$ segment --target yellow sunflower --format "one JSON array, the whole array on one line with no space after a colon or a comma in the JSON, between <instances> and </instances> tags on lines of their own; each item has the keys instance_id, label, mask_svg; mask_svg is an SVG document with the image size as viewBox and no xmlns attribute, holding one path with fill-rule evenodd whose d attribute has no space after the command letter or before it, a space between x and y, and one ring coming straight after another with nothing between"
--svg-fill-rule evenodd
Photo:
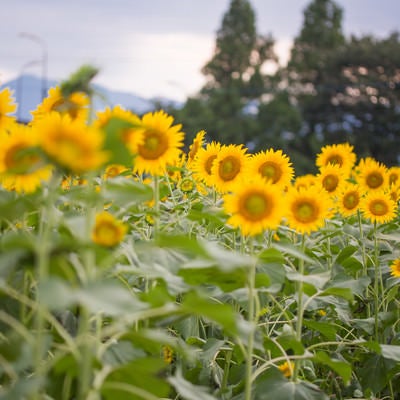
<instances>
[{"instance_id":1,"label":"yellow sunflower","mask_svg":"<svg viewBox=\"0 0 400 400\"><path fill-rule=\"evenodd\" d=\"M96 113L96 117L93 122L93 126L103 130L110 122L112 118L120 119L129 123L135 126L139 126L141 122L139 117L135 114L130 111L123 108L119 105L117 105L112 108L107 107L103 110ZM133 128L127 128L118 133L121 135L121 141L128 147L131 142L132 136L135 132Z\"/></svg>"},{"instance_id":2,"label":"yellow sunflower","mask_svg":"<svg viewBox=\"0 0 400 400\"><path fill-rule=\"evenodd\" d=\"M333 203L328 193L323 189L317 186L311 186L306 189L302 188L298 189L292 188L288 191L287 196L288 208L287 219L288 225L299 233L310 233L317 230L324 225L326 219L331 218L333 211Z\"/></svg>"},{"instance_id":3,"label":"yellow sunflower","mask_svg":"<svg viewBox=\"0 0 400 400\"><path fill-rule=\"evenodd\" d=\"M388 177L389 185L398 184L400 184L400 167L390 167L388 170Z\"/></svg>"},{"instance_id":4,"label":"yellow sunflower","mask_svg":"<svg viewBox=\"0 0 400 400\"><path fill-rule=\"evenodd\" d=\"M324 167L330 164L337 165L345 171L348 172L352 169L356 161L356 155L353 150L353 146L348 143L343 143L339 144L327 145L322 147L320 152L316 158L316 165L320 168Z\"/></svg>"},{"instance_id":5,"label":"yellow sunflower","mask_svg":"<svg viewBox=\"0 0 400 400\"><path fill-rule=\"evenodd\" d=\"M397 205L392 199L389 193L382 190L375 190L367 193L361 201L360 206L360 210L363 212L364 216L373 222L380 223L385 223L389 222L395 218L397 214Z\"/></svg>"},{"instance_id":6,"label":"yellow sunflower","mask_svg":"<svg viewBox=\"0 0 400 400\"><path fill-rule=\"evenodd\" d=\"M190 165L194 160L199 150L199 149L203 148L204 142L204 138L206 133L205 130L200 130L196 135L191 145L189 146L189 150L187 156L187 160L188 168Z\"/></svg>"},{"instance_id":7,"label":"yellow sunflower","mask_svg":"<svg viewBox=\"0 0 400 400\"><path fill-rule=\"evenodd\" d=\"M147 173L154 175L162 175L166 172L167 165L172 165L178 161L181 151L179 148L183 146L184 134L181 130L181 124L173 125L173 117L168 115L163 111L159 111L152 113L148 113L143 116L139 127L133 129L134 133L130 139L130 143L129 147L135 156L134 163L134 171L140 174Z\"/></svg>"},{"instance_id":8,"label":"yellow sunflower","mask_svg":"<svg viewBox=\"0 0 400 400\"><path fill-rule=\"evenodd\" d=\"M400 278L400 258L397 258L392 262L390 266L391 272L391 274L393 277Z\"/></svg>"},{"instance_id":9,"label":"yellow sunflower","mask_svg":"<svg viewBox=\"0 0 400 400\"><path fill-rule=\"evenodd\" d=\"M211 167L211 181L217 192L221 193L225 193L231 190L234 185L243 178L246 173L248 165L249 155L243 145L238 145L230 144L232 145L222 146L218 155Z\"/></svg>"},{"instance_id":10,"label":"yellow sunflower","mask_svg":"<svg viewBox=\"0 0 400 400\"><path fill-rule=\"evenodd\" d=\"M276 150L270 149L268 150L259 152L251 157L249 161L249 173L251 176L258 174L265 179L276 185L283 187L288 186L293 178L294 170L288 156L283 153L282 150Z\"/></svg>"},{"instance_id":11,"label":"yellow sunflower","mask_svg":"<svg viewBox=\"0 0 400 400\"><path fill-rule=\"evenodd\" d=\"M42 157L38 145L38 138L36 133L31 127L15 123L13 124L9 134L0 131L0 181L3 187L7 190L14 190L19 193L32 193L40 186L42 182L47 181L51 176L52 169L50 165L46 164Z\"/></svg>"},{"instance_id":12,"label":"yellow sunflower","mask_svg":"<svg viewBox=\"0 0 400 400\"><path fill-rule=\"evenodd\" d=\"M107 247L112 247L120 243L123 239L127 231L127 226L121 221L117 219L111 214L105 211L104 211L96 215L95 221L95 225L92 231L92 238L93 242L102 246Z\"/></svg>"},{"instance_id":13,"label":"yellow sunflower","mask_svg":"<svg viewBox=\"0 0 400 400\"><path fill-rule=\"evenodd\" d=\"M219 143L213 141L213 142L207 144L205 148L200 148L197 153L196 157L193 162L189 167L193 171L195 179L204 182L207 186L211 187L213 179L212 178L211 172L213 164L217 157L220 151L221 147Z\"/></svg>"},{"instance_id":14,"label":"yellow sunflower","mask_svg":"<svg viewBox=\"0 0 400 400\"><path fill-rule=\"evenodd\" d=\"M372 158L366 158L361 160L357 168L358 173L356 177L357 182L362 190L368 191L379 190L388 187L389 178L388 171L385 165L382 164Z\"/></svg>"},{"instance_id":15,"label":"yellow sunflower","mask_svg":"<svg viewBox=\"0 0 400 400\"><path fill-rule=\"evenodd\" d=\"M317 179L316 175L311 174L307 174L305 175L297 176L294 181L293 186L298 190L302 189L306 189L312 186L316 185Z\"/></svg>"},{"instance_id":16,"label":"yellow sunflower","mask_svg":"<svg viewBox=\"0 0 400 400\"><path fill-rule=\"evenodd\" d=\"M236 228L240 228L243 235L256 235L267 229L276 229L280 223L285 212L285 202L279 187L270 182L266 182L263 178L257 176L250 180L246 180L235 186L234 190L230 193L224 196L224 209L230 216L227 223Z\"/></svg>"},{"instance_id":17,"label":"yellow sunflower","mask_svg":"<svg viewBox=\"0 0 400 400\"><path fill-rule=\"evenodd\" d=\"M60 113L52 112L41 118L33 125L39 134L40 144L51 160L63 168L73 173L79 174L98 169L109 157L102 149L104 138L103 132L93 127L88 127L84 121L80 119L72 120L67 114L62 116Z\"/></svg>"},{"instance_id":18,"label":"yellow sunflower","mask_svg":"<svg viewBox=\"0 0 400 400\"><path fill-rule=\"evenodd\" d=\"M107 166L103 175L103 179L105 180L108 179L113 178L129 170L128 169L126 166L118 164L111 164Z\"/></svg>"},{"instance_id":19,"label":"yellow sunflower","mask_svg":"<svg viewBox=\"0 0 400 400\"><path fill-rule=\"evenodd\" d=\"M361 199L361 195L360 190L358 185L349 182L345 182L345 183L341 185L338 191L337 201L336 205L339 212L342 216L347 217L355 214L359 208Z\"/></svg>"},{"instance_id":20,"label":"yellow sunflower","mask_svg":"<svg viewBox=\"0 0 400 400\"><path fill-rule=\"evenodd\" d=\"M295 366L294 362L292 362L288 363L287 361L277 367L282 372L284 376L288 378L292 376L294 371Z\"/></svg>"},{"instance_id":21,"label":"yellow sunflower","mask_svg":"<svg viewBox=\"0 0 400 400\"><path fill-rule=\"evenodd\" d=\"M11 90L8 88L4 88L0 93L0 131L8 129L15 121L16 117L12 115L8 115L16 112L17 106L14 101Z\"/></svg>"},{"instance_id":22,"label":"yellow sunflower","mask_svg":"<svg viewBox=\"0 0 400 400\"><path fill-rule=\"evenodd\" d=\"M316 183L325 190L332 196L335 196L340 185L347 177L347 173L339 165L335 164L329 164L320 168L320 172L316 177Z\"/></svg>"},{"instance_id":23,"label":"yellow sunflower","mask_svg":"<svg viewBox=\"0 0 400 400\"><path fill-rule=\"evenodd\" d=\"M85 93L77 92L73 93L69 96L67 98L62 95L60 87L56 86L57 87L49 88L48 95L35 110L31 112L34 121L41 119L49 113L55 111L63 115L68 115L72 119L82 119L86 121L89 114L89 107L90 99Z\"/></svg>"},{"instance_id":24,"label":"yellow sunflower","mask_svg":"<svg viewBox=\"0 0 400 400\"><path fill-rule=\"evenodd\" d=\"M390 196L393 201L397 204L400 199L400 181L396 184L391 184L387 190L386 190L387 192Z\"/></svg>"}]
</instances>

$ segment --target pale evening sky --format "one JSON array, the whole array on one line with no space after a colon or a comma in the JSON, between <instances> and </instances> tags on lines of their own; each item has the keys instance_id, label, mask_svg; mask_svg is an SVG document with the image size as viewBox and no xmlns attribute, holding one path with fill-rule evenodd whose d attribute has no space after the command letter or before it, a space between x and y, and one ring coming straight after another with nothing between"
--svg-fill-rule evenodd
<instances>
[{"instance_id":1,"label":"pale evening sky","mask_svg":"<svg viewBox=\"0 0 400 400\"><path fill-rule=\"evenodd\" d=\"M84 63L96 65L101 71L95 82L108 88L130 92L144 97L163 96L179 100L198 91L205 81L200 69L211 56L214 48L216 32L221 25L223 15L229 8L230 0L112 0L17 0L9 1L3 0L0 9L1 20L0 29L0 84L17 77L21 72L42 76L40 63L45 45L48 57L47 74L50 79L64 79ZM310 0L249 0L256 14L257 31L262 34L272 34L276 41L276 51L284 63L293 38L300 32L303 19L303 10L309 4ZM353 34L357 36L369 34L382 38L400 29L400 0L336 0L344 11L343 27L346 35ZM40 39L43 44L19 35L23 31Z\"/></svg>"}]
</instances>

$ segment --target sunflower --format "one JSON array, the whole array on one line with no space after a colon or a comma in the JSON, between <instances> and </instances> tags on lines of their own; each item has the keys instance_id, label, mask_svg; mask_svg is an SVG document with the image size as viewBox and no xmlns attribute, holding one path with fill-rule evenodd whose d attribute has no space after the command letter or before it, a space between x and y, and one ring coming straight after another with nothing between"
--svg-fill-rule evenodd
<instances>
[{"instance_id":1,"label":"sunflower","mask_svg":"<svg viewBox=\"0 0 400 400\"><path fill-rule=\"evenodd\" d=\"M38 145L38 137L31 127L15 123L12 127L9 134L5 133L4 131L0 133L0 181L4 188L8 190L14 190L18 192L32 193L40 186L43 181L47 181L51 175L52 169L50 165L46 164L41 155Z\"/></svg>"},{"instance_id":2,"label":"sunflower","mask_svg":"<svg viewBox=\"0 0 400 400\"><path fill-rule=\"evenodd\" d=\"M14 101L11 90L8 88L4 88L0 93L0 131L8 129L11 125L15 122L16 118L15 116L9 115L15 112L17 108L17 106Z\"/></svg>"},{"instance_id":3,"label":"sunflower","mask_svg":"<svg viewBox=\"0 0 400 400\"><path fill-rule=\"evenodd\" d=\"M336 205L339 212L342 216L347 217L355 214L359 208L360 202L362 197L360 191L359 186L353 183L347 182L343 183L338 190L337 201Z\"/></svg>"},{"instance_id":4,"label":"sunflower","mask_svg":"<svg viewBox=\"0 0 400 400\"><path fill-rule=\"evenodd\" d=\"M41 146L49 157L51 159L62 168L74 173L79 174L98 169L107 159L108 155L102 150L104 136L101 131L93 127L88 127L84 121L80 119L72 120L67 114L63 116L56 112L52 112L43 117L33 125L39 134Z\"/></svg>"},{"instance_id":5,"label":"sunflower","mask_svg":"<svg viewBox=\"0 0 400 400\"><path fill-rule=\"evenodd\" d=\"M118 164L111 164L107 166L103 175L103 179L105 180L108 179L113 178L129 170L128 169L126 166Z\"/></svg>"},{"instance_id":6,"label":"sunflower","mask_svg":"<svg viewBox=\"0 0 400 400\"><path fill-rule=\"evenodd\" d=\"M232 192L224 196L224 208L227 214L231 215L228 220L227 223L236 228L240 228L243 235L256 235L267 229L276 229L280 223L285 212L285 203L282 197L280 188L270 182L266 182L263 178L257 176L250 180L244 181L237 185Z\"/></svg>"},{"instance_id":7,"label":"sunflower","mask_svg":"<svg viewBox=\"0 0 400 400\"><path fill-rule=\"evenodd\" d=\"M356 177L356 180L360 187L366 191L370 191L383 189L388 185L389 179L387 167L372 158L366 158L361 160L357 168L358 173Z\"/></svg>"},{"instance_id":8,"label":"sunflower","mask_svg":"<svg viewBox=\"0 0 400 400\"><path fill-rule=\"evenodd\" d=\"M396 184L391 184L387 190L386 190L387 192L390 196L393 201L397 204L400 199L400 181Z\"/></svg>"},{"instance_id":9,"label":"sunflower","mask_svg":"<svg viewBox=\"0 0 400 400\"><path fill-rule=\"evenodd\" d=\"M196 135L191 145L189 146L189 150L187 156L187 163L189 167L192 162L193 162L199 150L199 149L203 148L204 142L204 138L206 133L205 130L200 130Z\"/></svg>"},{"instance_id":10,"label":"sunflower","mask_svg":"<svg viewBox=\"0 0 400 400\"><path fill-rule=\"evenodd\" d=\"M93 122L93 126L104 130L113 118L121 120L126 122L134 126L139 126L141 122L139 117L135 114L130 111L123 108L119 105L117 105L112 108L107 107L103 110L96 113L96 117ZM126 128L122 129L119 133L121 137L122 142L129 147L133 135L135 131L132 126L132 128Z\"/></svg>"},{"instance_id":11,"label":"sunflower","mask_svg":"<svg viewBox=\"0 0 400 400\"><path fill-rule=\"evenodd\" d=\"M287 361L277 367L282 372L284 376L288 378L292 376L295 366L296 365L292 362L288 363Z\"/></svg>"},{"instance_id":12,"label":"sunflower","mask_svg":"<svg viewBox=\"0 0 400 400\"><path fill-rule=\"evenodd\" d=\"M294 170L288 156L283 153L282 150L276 150L271 149L259 152L251 157L249 161L249 174L252 176L257 173L266 180L270 181L274 184L283 187L288 186L293 178Z\"/></svg>"},{"instance_id":13,"label":"sunflower","mask_svg":"<svg viewBox=\"0 0 400 400\"><path fill-rule=\"evenodd\" d=\"M233 186L243 178L246 173L247 164L250 156L246 153L247 149L242 146L244 145L238 145L230 144L232 145L222 146L218 155L212 165L211 170L211 177L212 183L218 193L225 193L231 190Z\"/></svg>"},{"instance_id":14,"label":"sunflower","mask_svg":"<svg viewBox=\"0 0 400 400\"><path fill-rule=\"evenodd\" d=\"M173 125L173 117L168 115L163 111L157 111L157 112L145 114L142 118L139 127L133 129L134 132L130 139L129 147L135 156L134 165L134 171L140 174L147 173L154 175L162 175L166 172L167 165L172 165L178 161L181 151L179 148L183 146L184 134L181 130L181 124Z\"/></svg>"},{"instance_id":15,"label":"sunflower","mask_svg":"<svg viewBox=\"0 0 400 400\"><path fill-rule=\"evenodd\" d=\"M400 184L400 167L397 167L393 166L388 169L388 177L389 185L398 184Z\"/></svg>"},{"instance_id":16,"label":"sunflower","mask_svg":"<svg viewBox=\"0 0 400 400\"><path fill-rule=\"evenodd\" d=\"M32 111L33 120L38 120L42 118L52 111L55 111L63 115L67 114L72 119L82 119L86 121L89 114L89 107L90 99L85 93L79 92L73 92L69 97L64 97L59 86L57 86L49 89L48 95L36 109L37 110Z\"/></svg>"},{"instance_id":17,"label":"sunflower","mask_svg":"<svg viewBox=\"0 0 400 400\"><path fill-rule=\"evenodd\" d=\"M400 258L398 258L393 261L392 262L390 266L391 272L391 274L393 277L400 278Z\"/></svg>"},{"instance_id":18,"label":"sunflower","mask_svg":"<svg viewBox=\"0 0 400 400\"><path fill-rule=\"evenodd\" d=\"M290 227L300 233L310 233L317 230L324 225L325 219L331 218L333 203L328 193L323 189L317 186L311 186L306 189L302 188L298 189L294 188L289 189L287 194L288 208L287 221Z\"/></svg>"},{"instance_id":19,"label":"sunflower","mask_svg":"<svg viewBox=\"0 0 400 400\"><path fill-rule=\"evenodd\" d=\"M197 153L196 157L193 162L189 167L193 171L195 179L204 182L208 186L212 186L212 178L211 171L213 164L217 157L220 151L221 147L220 143L214 142L207 144L205 148L200 148Z\"/></svg>"},{"instance_id":20,"label":"sunflower","mask_svg":"<svg viewBox=\"0 0 400 400\"><path fill-rule=\"evenodd\" d=\"M354 165L356 161L356 155L353 150L353 146L348 143L343 143L339 144L327 145L322 147L320 152L316 158L316 165L320 168L324 167L330 164L337 165L345 171L350 172Z\"/></svg>"},{"instance_id":21,"label":"sunflower","mask_svg":"<svg viewBox=\"0 0 400 400\"><path fill-rule=\"evenodd\" d=\"M112 247L120 243L125 235L127 231L127 226L121 221L117 219L111 214L105 211L104 211L96 215L95 221L95 225L92 231L92 235L91 235L93 242L102 246L107 247Z\"/></svg>"},{"instance_id":22,"label":"sunflower","mask_svg":"<svg viewBox=\"0 0 400 400\"><path fill-rule=\"evenodd\" d=\"M392 199L389 193L382 190L375 190L367 193L361 201L360 205L360 209L363 213L365 217L375 223L385 223L389 222L395 218L397 213L397 205Z\"/></svg>"},{"instance_id":23,"label":"sunflower","mask_svg":"<svg viewBox=\"0 0 400 400\"><path fill-rule=\"evenodd\" d=\"M330 194L330 195L334 197L341 183L347 178L347 173L343 171L343 170L339 165L335 164L329 164L320 168L320 172L316 177L316 183Z\"/></svg>"},{"instance_id":24,"label":"sunflower","mask_svg":"<svg viewBox=\"0 0 400 400\"><path fill-rule=\"evenodd\" d=\"M310 174L305 174L307 175L302 175L295 178L293 185L297 190L304 189L306 189L312 186L316 185L317 179L316 175Z\"/></svg>"}]
</instances>

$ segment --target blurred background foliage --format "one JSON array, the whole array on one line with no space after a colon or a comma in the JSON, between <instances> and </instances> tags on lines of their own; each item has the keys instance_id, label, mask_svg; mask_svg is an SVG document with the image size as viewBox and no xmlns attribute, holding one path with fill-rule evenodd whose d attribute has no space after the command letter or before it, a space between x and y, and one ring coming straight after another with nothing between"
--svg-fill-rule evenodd
<instances>
[{"instance_id":1,"label":"blurred background foliage","mask_svg":"<svg viewBox=\"0 0 400 400\"><path fill-rule=\"evenodd\" d=\"M324 145L346 141L353 145L360 158L370 156L389 166L398 164L400 155L400 45L398 32L394 32L386 38L345 36L342 29L343 9L332 0L312 0L304 11L302 27L294 42L287 65L281 66L274 50L274 39L271 34L263 35L258 32L255 13L249 0L231 0L229 8L224 15L216 37L214 53L201 70L208 81L197 94L187 99L182 108L167 110L185 127L188 145L199 129L206 129L208 138L226 144L243 143L253 152L272 147L281 149L289 155L298 174L314 172L314 155Z\"/></svg>"}]
</instances>

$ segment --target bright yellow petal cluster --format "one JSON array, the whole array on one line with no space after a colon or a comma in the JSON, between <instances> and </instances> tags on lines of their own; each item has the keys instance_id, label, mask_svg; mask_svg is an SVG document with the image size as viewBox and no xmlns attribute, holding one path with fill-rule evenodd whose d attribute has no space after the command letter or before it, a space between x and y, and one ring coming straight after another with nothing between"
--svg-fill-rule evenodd
<instances>
[{"instance_id":1,"label":"bright yellow petal cluster","mask_svg":"<svg viewBox=\"0 0 400 400\"><path fill-rule=\"evenodd\" d=\"M281 187L286 187L290 185L294 172L292 165L288 156L283 153L282 150L276 150L271 149L259 152L251 157L249 161L249 169L248 173L252 176L257 173L266 180L270 181L272 183Z\"/></svg>"},{"instance_id":2,"label":"bright yellow petal cluster","mask_svg":"<svg viewBox=\"0 0 400 400\"><path fill-rule=\"evenodd\" d=\"M187 156L187 164L189 169L190 165L191 164L192 164L198 152L202 147L203 149L204 142L204 138L206 133L203 129L196 134L196 135L192 143L189 147L189 150Z\"/></svg>"},{"instance_id":3,"label":"bright yellow petal cluster","mask_svg":"<svg viewBox=\"0 0 400 400\"><path fill-rule=\"evenodd\" d=\"M350 182L346 182L341 185L338 191L336 206L338 211L342 216L347 217L356 214L358 209L359 209L360 203L362 196L358 185L354 184Z\"/></svg>"},{"instance_id":4,"label":"bright yellow petal cluster","mask_svg":"<svg viewBox=\"0 0 400 400\"><path fill-rule=\"evenodd\" d=\"M193 162L188 166L193 172L195 179L205 183L207 186L211 187L213 186L212 169L213 164L217 157L220 151L221 147L219 143L213 141L213 142L207 144L205 148L200 148L197 152L196 156Z\"/></svg>"},{"instance_id":5,"label":"bright yellow petal cluster","mask_svg":"<svg viewBox=\"0 0 400 400\"><path fill-rule=\"evenodd\" d=\"M389 178L388 171L385 165L382 164L372 158L366 158L362 159L357 167L357 174L355 178L361 189L367 191L379 190L387 188L389 183Z\"/></svg>"},{"instance_id":6,"label":"bright yellow petal cluster","mask_svg":"<svg viewBox=\"0 0 400 400\"><path fill-rule=\"evenodd\" d=\"M31 127L15 123L10 129L10 133L0 132L0 181L2 185L6 190L19 192L32 193L45 181L51 177L52 169L50 165L45 163L38 147L38 138L36 133Z\"/></svg>"},{"instance_id":7,"label":"bright yellow petal cluster","mask_svg":"<svg viewBox=\"0 0 400 400\"><path fill-rule=\"evenodd\" d=\"M287 219L288 225L299 233L310 233L317 230L323 226L326 219L329 219L333 213L333 202L328 193L324 190L314 185L306 189L302 188L298 190L295 188L291 188L287 194L288 208Z\"/></svg>"},{"instance_id":8,"label":"bright yellow petal cluster","mask_svg":"<svg viewBox=\"0 0 400 400\"><path fill-rule=\"evenodd\" d=\"M64 97L59 86L50 88L47 97L43 99L42 103L38 105L37 109L31 112L34 121L38 121L49 113L54 111L59 113L62 115L68 115L72 119L78 119L87 120L89 113L89 108L90 98L84 93L78 92L72 93L69 97Z\"/></svg>"},{"instance_id":9,"label":"bright yellow petal cluster","mask_svg":"<svg viewBox=\"0 0 400 400\"><path fill-rule=\"evenodd\" d=\"M286 211L285 202L280 188L270 182L266 182L261 176L257 176L250 180L244 181L237 185L232 192L224 196L224 209L230 216L227 223L236 228L240 228L243 235L256 235L268 229L276 229L280 223Z\"/></svg>"},{"instance_id":10,"label":"bright yellow petal cluster","mask_svg":"<svg viewBox=\"0 0 400 400\"><path fill-rule=\"evenodd\" d=\"M174 165L179 159L181 150L179 148L183 146L184 134L181 130L181 124L173 125L173 117L168 115L163 111L159 111L152 113L148 113L143 116L139 127L133 129L133 133L130 142L129 147L135 156L134 163L134 171L140 174L144 173L148 173L152 175L163 175L166 171L168 165Z\"/></svg>"},{"instance_id":11,"label":"bright yellow petal cluster","mask_svg":"<svg viewBox=\"0 0 400 400\"><path fill-rule=\"evenodd\" d=\"M322 188L328 192L331 196L335 196L340 186L345 180L348 176L348 172L346 172L337 164L332 164L330 163L325 166L320 168L320 172L316 177L316 183Z\"/></svg>"},{"instance_id":12,"label":"bright yellow petal cluster","mask_svg":"<svg viewBox=\"0 0 400 400\"><path fill-rule=\"evenodd\" d=\"M247 149L240 145L232 145L222 146L215 160L213 161L211 169L211 183L219 193L225 193L230 191L237 183L243 179L246 174L248 166L249 154L247 154Z\"/></svg>"},{"instance_id":13,"label":"bright yellow petal cluster","mask_svg":"<svg viewBox=\"0 0 400 400\"><path fill-rule=\"evenodd\" d=\"M8 115L16 112L17 106L14 101L11 90L8 88L4 88L0 93L0 131L8 129L15 121L16 117L12 115Z\"/></svg>"},{"instance_id":14,"label":"bright yellow petal cluster","mask_svg":"<svg viewBox=\"0 0 400 400\"><path fill-rule=\"evenodd\" d=\"M374 223L385 223L389 222L395 218L397 214L397 205L392 199L389 193L383 190L369 191L361 201L360 205L360 209L363 213L365 217L370 220Z\"/></svg>"},{"instance_id":15,"label":"bright yellow petal cluster","mask_svg":"<svg viewBox=\"0 0 400 400\"><path fill-rule=\"evenodd\" d=\"M121 221L117 219L111 214L105 211L96 215L95 225L92 231L92 238L93 242L99 245L106 247L112 247L120 243L123 239L127 231L127 226Z\"/></svg>"},{"instance_id":16,"label":"bright yellow petal cluster","mask_svg":"<svg viewBox=\"0 0 400 400\"><path fill-rule=\"evenodd\" d=\"M393 277L400 278L400 258L397 258L392 262L390 266L391 272L391 274Z\"/></svg>"},{"instance_id":17,"label":"bright yellow petal cluster","mask_svg":"<svg viewBox=\"0 0 400 400\"><path fill-rule=\"evenodd\" d=\"M322 147L320 152L317 156L316 161L316 165L320 168L325 167L329 165L338 165L344 172L349 173L353 167L356 161L356 155L353 150L353 146L348 143L343 143L339 144L327 145Z\"/></svg>"},{"instance_id":18,"label":"bright yellow petal cluster","mask_svg":"<svg viewBox=\"0 0 400 400\"><path fill-rule=\"evenodd\" d=\"M78 119L73 120L67 115L63 115L53 112L44 116L33 125L39 136L40 145L51 160L62 168L73 173L78 174L96 170L102 166L108 157L102 149L104 138L104 133L93 127L87 126L84 120Z\"/></svg>"},{"instance_id":19,"label":"bright yellow petal cluster","mask_svg":"<svg viewBox=\"0 0 400 400\"><path fill-rule=\"evenodd\" d=\"M287 361L277 367L282 372L284 376L288 378L292 376L294 371L295 365L293 362L288 363Z\"/></svg>"}]
</instances>

